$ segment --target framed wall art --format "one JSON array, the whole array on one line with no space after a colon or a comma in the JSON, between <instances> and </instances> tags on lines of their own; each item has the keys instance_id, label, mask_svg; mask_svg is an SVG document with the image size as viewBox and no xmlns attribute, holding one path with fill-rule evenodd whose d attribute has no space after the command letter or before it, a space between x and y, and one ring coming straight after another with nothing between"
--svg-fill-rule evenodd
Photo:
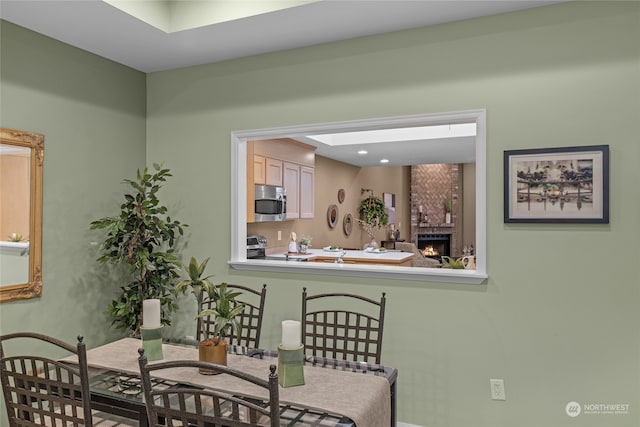
<instances>
[{"instance_id":1,"label":"framed wall art","mask_svg":"<svg viewBox=\"0 0 640 427\"><path fill-rule=\"evenodd\" d=\"M533 149L504 151L504 223L609 223L609 145L604 145L591 146L564 147Z\"/></svg>"},{"instance_id":2,"label":"framed wall art","mask_svg":"<svg viewBox=\"0 0 640 427\"><path fill-rule=\"evenodd\" d=\"M334 228L336 226L338 219L338 207L334 204L333 204L329 206L327 213L327 218L328 224L330 228Z\"/></svg>"}]
</instances>

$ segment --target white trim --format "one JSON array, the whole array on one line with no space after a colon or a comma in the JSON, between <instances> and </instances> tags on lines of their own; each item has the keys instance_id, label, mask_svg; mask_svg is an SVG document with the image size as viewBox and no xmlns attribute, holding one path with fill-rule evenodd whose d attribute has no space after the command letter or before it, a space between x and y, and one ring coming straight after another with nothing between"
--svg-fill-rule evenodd
<instances>
[{"instance_id":1,"label":"white trim","mask_svg":"<svg viewBox=\"0 0 640 427\"><path fill-rule=\"evenodd\" d=\"M234 269L293 273L324 274L377 278L478 284L487 279L486 264L486 111L482 109L465 111L372 119L239 131L231 132L231 258L229 263ZM349 264L331 264L277 261L246 260L246 141L254 140L304 136L320 134L424 125L430 125L475 122L477 126L476 151L476 270L433 269Z\"/></svg>"},{"instance_id":2,"label":"white trim","mask_svg":"<svg viewBox=\"0 0 640 427\"><path fill-rule=\"evenodd\" d=\"M0 248L2 248L18 250L22 251L23 250L28 250L29 246L29 242L20 242L4 241L0 241Z\"/></svg>"}]
</instances>

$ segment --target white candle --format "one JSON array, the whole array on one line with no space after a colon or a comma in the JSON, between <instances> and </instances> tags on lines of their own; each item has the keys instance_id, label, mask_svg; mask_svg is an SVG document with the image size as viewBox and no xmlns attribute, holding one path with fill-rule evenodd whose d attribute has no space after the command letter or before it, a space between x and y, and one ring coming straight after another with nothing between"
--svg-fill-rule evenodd
<instances>
[{"instance_id":1,"label":"white candle","mask_svg":"<svg viewBox=\"0 0 640 427\"><path fill-rule=\"evenodd\" d=\"M146 328L157 328L161 326L161 321L160 323L161 315L161 308L159 299L147 299L143 301L143 321L142 326Z\"/></svg>"},{"instance_id":2,"label":"white candle","mask_svg":"<svg viewBox=\"0 0 640 427\"><path fill-rule=\"evenodd\" d=\"M282 321L282 348L298 348L301 344L301 323L298 321L290 320Z\"/></svg>"}]
</instances>

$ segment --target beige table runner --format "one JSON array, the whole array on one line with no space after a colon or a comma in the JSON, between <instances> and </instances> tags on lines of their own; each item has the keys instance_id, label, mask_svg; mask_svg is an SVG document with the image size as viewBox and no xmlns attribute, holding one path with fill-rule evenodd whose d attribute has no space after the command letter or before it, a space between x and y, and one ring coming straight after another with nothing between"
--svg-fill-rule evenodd
<instances>
[{"instance_id":1,"label":"beige table runner","mask_svg":"<svg viewBox=\"0 0 640 427\"><path fill-rule=\"evenodd\" d=\"M316 409L344 415L352 419L358 427L388 427L390 423L390 384L384 377L318 367L304 366L305 385L285 388L280 387L280 402L301 405ZM86 351L89 366L121 371L139 375L138 350L141 345L140 339L126 338ZM266 392L262 389L227 375L201 375L194 369L163 370L160 374L164 379L241 393L266 398ZM277 360L264 360L228 354L228 366L267 380L270 364L277 364ZM183 359L190 360L198 360L198 351L194 348L163 344L163 360L158 362Z\"/></svg>"}]
</instances>

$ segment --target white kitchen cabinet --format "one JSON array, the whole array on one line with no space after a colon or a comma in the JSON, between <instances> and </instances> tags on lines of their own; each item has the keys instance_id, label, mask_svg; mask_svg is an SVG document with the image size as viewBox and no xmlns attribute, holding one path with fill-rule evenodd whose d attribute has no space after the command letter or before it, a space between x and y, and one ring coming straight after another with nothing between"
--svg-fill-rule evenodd
<instances>
[{"instance_id":1,"label":"white kitchen cabinet","mask_svg":"<svg viewBox=\"0 0 640 427\"><path fill-rule=\"evenodd\" d=\"M283 186L283 162L279 160L258 155L254 155L253 170L253 184L262 184L278 186Z\"/></svg>"},{"instance_id":2,"label":"white kitchen cabinet","mask_svg":"<svg viewBox=\"0 0 640 427\"><path fill-rule=\"evenodd\" d=\"M286 189L287 201L287 219L314 218L314 180L315 148L297 141L287 139L285 140L269 140L249 141L247 148L247 158L253 159L252 168L248 160L247 189L247 223L253 222L255 217L253 212L254 194L254 184L281 186Z\"/></svg>"},{"instance_id":3,"label":"white kitchen cabinet","mask_svg":"<svg viewBox=\"0 0 640 427\"><path fill-rule=\"evenodd\" d=\"M284 188L286 189L287 201L287 219L307 219L314 218L314 199L315 193L314 188L315 168L286 162L284 164Z\"/></svg>"},{"instance_id":4,"label":"white kitchen cabinet","mask_svg":"<svg viewBox=\"0 0 640 427\"><path fill-rule=\"evenodd\" d=\"M287 219L296 219L300 218L300 192L301 183L300 178L301 166L293 163L285 162L283 166L283 181L287 199L287 214L286 212Z\"/></svg>"},{"instance_id":5,"label":"white kitchen cabinet","mask_svg":"<svg viewBox=\"0 0 640 427\"><path fill-rule=\"evenodd\" d=\"M315 179L315 168L304 166L300 166L300 186L299 190L300 198L300 218L314 218Z\"/></svg>"},{"instance_id":6,"label":"white kitchen cabinet","mask_svg":"<svg viewBox=\"0 0 640 427\"><path fill-rule=\"evenodd\" d=\"M258 184L262 184L262 185L266 184L266 159L264 156L254 155L253 158L253 182L251 183Z\"/></svg>"},{"instance_id":7,"label":"white kitchen cabinet","mask_svg":"<svg viewBox=\"0 0 640 427\"><path fill-rule=\"evenodd\" d=\"M266 184L276 186L283 186L283 163L282 161L270 158L266 158Z\"/></svg>"},{"instance_id":8,"label":"white kitchen cabinet","mask_svg":"<svg viewBox=\"0 0 640 427\"><path fill-rule=\"evenodd\" d=\"M279 160L258 155L254 155L253 170L253 184L262 184L278 186L283 186L283 162Z\"/></svg>"}]
</instances>

